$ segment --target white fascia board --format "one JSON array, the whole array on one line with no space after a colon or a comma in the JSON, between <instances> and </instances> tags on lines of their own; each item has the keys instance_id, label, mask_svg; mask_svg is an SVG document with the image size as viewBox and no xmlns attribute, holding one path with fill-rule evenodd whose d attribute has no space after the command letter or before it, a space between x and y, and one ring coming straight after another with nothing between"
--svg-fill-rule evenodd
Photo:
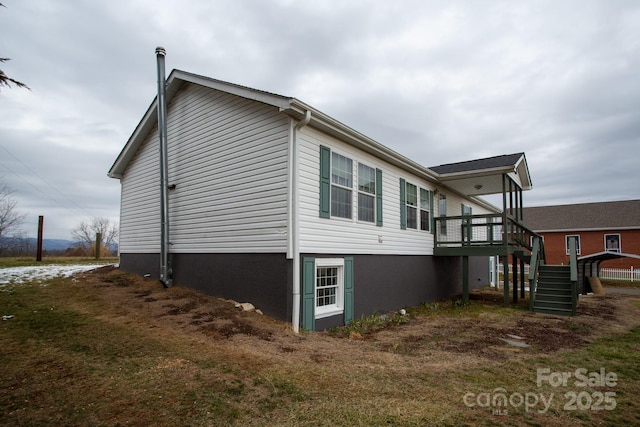
<instances>
[{"instance_id":1,"label":"white fascia board","mask_svg":"<svg viewBox=\"0 0 640 427\"><path fill-rule=\"evenodd\" d=\"M276 107L282 110L289 108L292 99L221 81L174 69L167 78L166 101L168 105L184 83L190 83L232 94ZM129 162L135 154L138 148L143 142L147 135L157 123L157 94L149 107L109 171L108 176L112 178L120 179Z\"/></svg>"},{"instance_id":2,"label":"white fascia board","mask_svg":"<svg viewBox=\"0 0 640 427\"><path fill-rule=\"evenodd\" d=\"M138 148L146 136L157 123L157 96L156 96L149 107L122 150L119 154L107 175L111 178L120 179L129 162L135 154Z\"/></svg>"},{"instance_id":3,"label":"white fascia board","mask_svg":"<svg viewBox=\"0 0 640 427\"><path fill-rule=\"evenodd\" d=\"M168 79L168 86L171 86L173 80L178 79L184 81L238 96L273 106L282 109L288 108L291 103L292 98L285 97L230 83L174 69Z\"/></svg>"},{"instance_id":4,"label":"white fascia board","mask_svg":"<svg viewBox=\"0 0 640 427\"><path fill-rule=\"evenodd\" d=\"M505 173L509 174L515 172L515 169L511 166L505 166L487 169L465 171L441 174L437 174L441 182L453 181L473 177L482 177Z\"/></svg>"}]
</instances>

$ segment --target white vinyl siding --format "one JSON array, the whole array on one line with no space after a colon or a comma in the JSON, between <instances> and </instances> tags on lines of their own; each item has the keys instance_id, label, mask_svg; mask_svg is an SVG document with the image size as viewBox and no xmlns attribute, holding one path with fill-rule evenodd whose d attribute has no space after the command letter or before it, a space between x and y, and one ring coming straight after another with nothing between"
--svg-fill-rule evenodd
<instances>
[{"instance_id":1,"label":"white vinyl siding","mask_svg":"<svg viewBox=\"0 0 640 427\"><path fill-rule=\"evenodd\" d=\"M419 222L416 229L402 230L400 226L400 177L426 191L435 191L436 187L433 183L412 175L365 152L346 144L307 125L298 132L298 144L300 152L300 195L299 199L300 219L299 231L300 249L302 253L343 254L386 254L409 255L433 255L433 233L420 230ZM324 218L319 216L320 198L319 190L320 176L320 149L321 145L353 160L354 164L362 163L370 167L382 170L382 180L383 226L379 227L372 223L358 220L355 214L351 219L337 218ZM463 202L473 207L475 213L490 213L470 200L462 198L454 194L447 194L448 215L460 215L460 207ZM358 211L358 197L354 196L353 213ZM433 208L437 216L437 197Z\"/></svg>"},{"instance_id":2,"label":"white vinyl siding","mask_svg":"<svg viewBox=\"0 0 640 427\"><path fill-rule=\"evenodd\" d=\"M397 167L384 162L375 157L337 140L307 125L298 134L298 145L300 149L300 249L302 253L351 254L425 254L429 255L433 253L433 235L415 230L400 230L400 213L399 206L400 196L398 182L405 173ZM359 221L355 213L358 212L358 188L354 188L353 207L354 214L351 219L337 218L322 218L318 215L319 209L319 159L320 145L324 145L334 151L353 160L354 165L361 163L371 168L382 170L382 198L383 226L377 226L373 222ZM412 182L424 188L434 190L433 185L423 180L410 176Z\"/></svg>"},{"instance_id":3,"label":"white vinyl siding","mask_svg":"<svg viewBox=\"0 0 640 427\"><path fill-rule=\"evenodd\" d=\"M273 107L188 83L174 98L168 108L169 183L177 186L169 192L170 231L171 253L287 252L287 173L289 120ZM159 247L159 202L157 131L153 132L123 176L121 252L157 252ZM131 229L132 224L143 225L150 235L141 242ZM133 203L138 198L144 198L146 203Z\"/></svg>"},{"instance_id":4,"label":"white vinyl siding","mask_svg":"<svg viewBox=\"0 0 640 427\"><path fill-rule=\"evenodd\" d=\"M160 251L160 200L158 144L149 141L158 141L157 127L149 135L130 163L121 180L121 204L119 252L124 253L152 253Z\"/></svg>"}]
</instances>

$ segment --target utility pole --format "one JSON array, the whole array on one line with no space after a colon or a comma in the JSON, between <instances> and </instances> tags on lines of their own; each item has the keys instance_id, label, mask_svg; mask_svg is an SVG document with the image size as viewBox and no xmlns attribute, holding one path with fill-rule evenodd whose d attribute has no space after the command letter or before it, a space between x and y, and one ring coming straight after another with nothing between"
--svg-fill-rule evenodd
<instances>
[{"instance_id":1,"label":"utility pole","mask_svg":"<svg viewBox=\"0 0 640 427\"><path fill-rule=\"evenodd\" d=\"M39 216L38 225L37 249L36 261L39 262L43 261L42 260L42 256L43 236L43 224L44 218L41 214L41 216Z\"/></svg>"},{"instance_id":2,"label":"utility pole","mask_svg":"<svg viewBox=\"0 0 640 427\"><path fill-rule=\"evenodd\" d=\"M100 259L101 246L101 242L102 234L99 232L96 233L95 250L95 259L98 260Z\"/></svg>"}]
</instances>

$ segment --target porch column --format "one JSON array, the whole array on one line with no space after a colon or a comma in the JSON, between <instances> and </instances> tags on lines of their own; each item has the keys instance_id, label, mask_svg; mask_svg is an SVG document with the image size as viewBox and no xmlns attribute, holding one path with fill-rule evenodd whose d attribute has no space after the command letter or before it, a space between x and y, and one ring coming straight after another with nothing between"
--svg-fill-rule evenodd
<instances>
[{"instance_id":1,"label":"porch column","mask_svg":"<svg viewBox=\"0 0 640 427\"><path fill-rule=\"evenodd\" d=\"M502 174L502 192L503 200L502 223L502 241L503 247L507 254L508 254L508 234L509 234L507 218L507 180L508 178L506 174ZM505 307L510 306L509 299L509 260L508 255L502 257L503 271L503 302Z\"/></svg>"}]
</instances>

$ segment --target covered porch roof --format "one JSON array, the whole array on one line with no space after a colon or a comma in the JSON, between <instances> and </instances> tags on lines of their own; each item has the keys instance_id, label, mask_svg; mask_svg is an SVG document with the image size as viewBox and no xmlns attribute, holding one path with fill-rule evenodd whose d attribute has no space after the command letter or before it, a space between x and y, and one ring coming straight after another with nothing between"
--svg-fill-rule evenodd
<instances>
[{"instance_id":1,"label":"covered porch roof","mask_svg":"<svg viewBox=\"0 0 640 427\"><path fill-rule=\"evenodd\" d=\"M470 196L478 196L494 194L499 194L503 192L503 175L507 175L521 190L530 190L532 186L531 178L524 153L513 153L515 154L504 155L430 167L430 169L438 174L439 181L462 194Z\"/></svg>"},{"instance_id":2,"label":"covered porch roof","mask_svg":"<svg viewBox=\"0 0 640 427\"><path fill-rule=\"evenodd\" d=\"M640 259L640 255L635 254L631 254L609 251L606 251L597 253L583 256L577 258L579 263L593 263L597 262L599 263L608 260L629 257L627 258L631 258Z\"/></svg>"}]
</instances>

